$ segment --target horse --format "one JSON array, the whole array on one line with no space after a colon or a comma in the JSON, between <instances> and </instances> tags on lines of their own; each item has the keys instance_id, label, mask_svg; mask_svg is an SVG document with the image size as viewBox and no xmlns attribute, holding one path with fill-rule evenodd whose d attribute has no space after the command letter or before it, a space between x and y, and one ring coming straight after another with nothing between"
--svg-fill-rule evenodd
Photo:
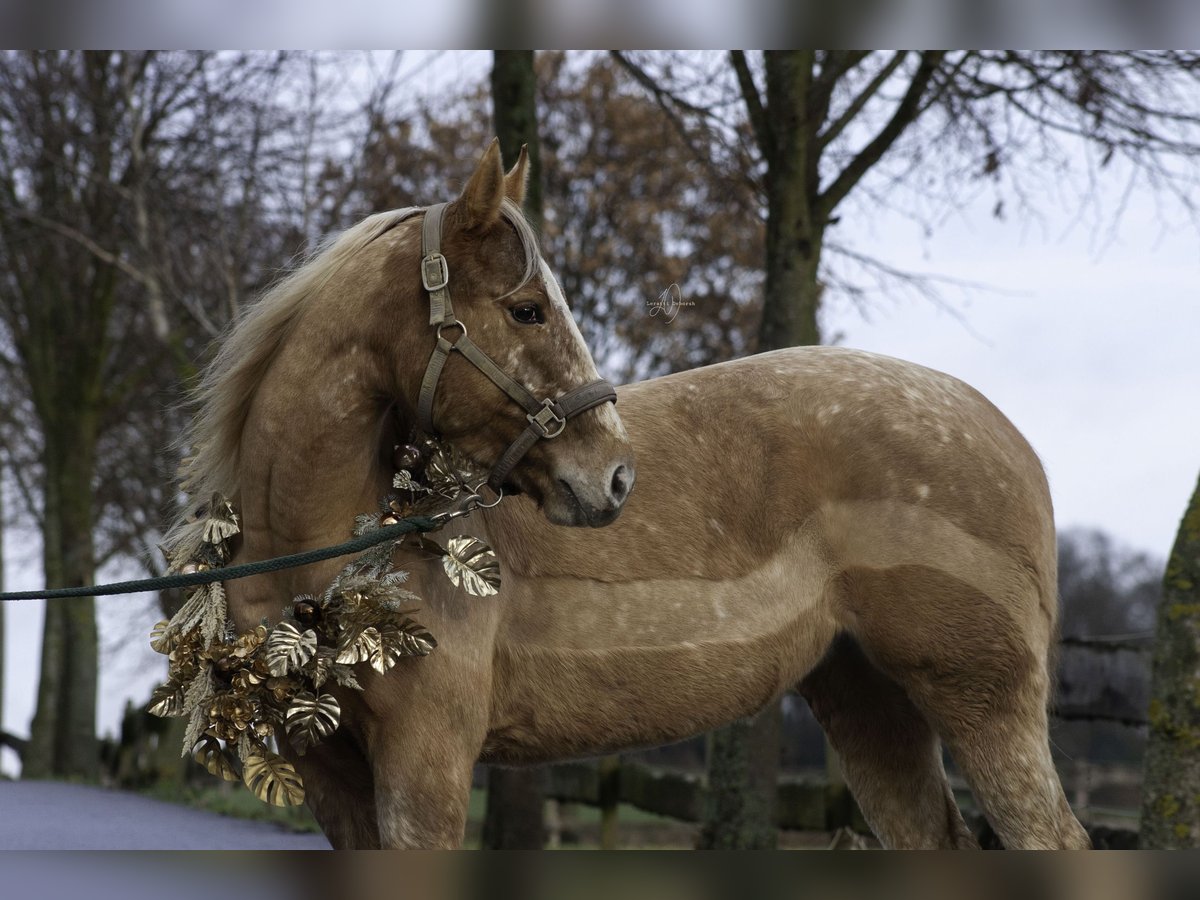
<instances>
[{"instance_id":1,"label":"horse","mask_svg":"<svg viewBox=\"0 0 1200 900\"><path fill-rule=\"evenodd\" d=\"M1055 532L1047 483L1036 454L1011 423L980 394L949 376L900 360L839 348L803 348L768 353L620 387L617 400L582 411L556 439L538 441L503 479L504 503L451 523L446 532L483 537L497 550L504 581L495 597L471 597L442 576L440 562L400 544L392 559L424 602L420 615L440 643L429 657L401 659L386 675L363 671L361 692L338 689L342 726L301 757L280 744L305 782L307 804L335 848L459 847L463 839L472 771L477 762L524 766L676 741L754 713L798 685L840 757L847 781L875 835L888 847L977 847L948 786L940 748L946 743L997 834L1007 847L1085 847L1089 840L1067 804L1049 752L1046 712L1056 620ZM424 372L435 342L422 254L422 211L377 214L352 228L266 295L234 324L201 382L189 480L197 494L218 491L234 500L243 521L232 562L251 561L339 542L390 486L393 448L415 428ZM525 154L506 174L494 141L445 215L440 238L455 307L472 340L534 394L553 398L597 378L596 368L520 209L528 171ZM439 435L483 468L493 465L530 419L466 358L450 353L428 408ZM293 596L322 591L341 566L332 561L227 583L229 616L240 630L277 617Z\"/></svg>"}]
</instances>

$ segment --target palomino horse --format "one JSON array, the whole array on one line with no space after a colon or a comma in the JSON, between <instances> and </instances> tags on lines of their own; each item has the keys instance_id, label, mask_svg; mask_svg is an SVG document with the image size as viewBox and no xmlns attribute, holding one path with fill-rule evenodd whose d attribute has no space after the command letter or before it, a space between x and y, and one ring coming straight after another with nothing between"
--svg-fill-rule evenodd
<instances>
[{"instance_id":1,"label":"palomino horse","mask_svg":"<svg viewBox=\"0 0 1200 900\"><path fill-rule=\"evenodd\" d=\"M506 478L506 492L522 494L452 529L484 536L497 548L505 583L495 598L471 598L441 576L439 561L400 548L394 560L426 602L420 618L440 640L432 656L402 660L385 677L363 672L363 692L341 691L342 726L294 763L307 785L307 801L331 841L338 847L458 846L463 836L472 768L478 760L522 765L674 741L754 712L799 683L839 754L850 786L881 841L893 847L974 845L946 783L939 741L946 741L1000 838L1010 847L1086 847L1087 837L1067 805L1048 750L1046 705L1056 613L1054 525L1046 482L1035 454L1010 423L978 393L947 376L896 360L842 349L813 348L772 353L624 387L616 410L607 403L581 413L557 440L538 442ZM434 341L421 275L421 217L409 211L368 218L264 298L232 331L203 386L191 478L199 494L215 489L236 500L244 525L235 563L342 541L358 513L374 509L391 482L391 450L416 422L419 387ZM597 376L551 271L537 256L518 210L524 191L525 159L505 176L494 143L457 201L446 209L442 238L456 311L477 344L539 396L555 397ZM447 361L431 410L439 433L486 468L526 425L522 411L473 366L453 353ZM342 565L334 562L228 583L229 609L240 630L271 618L296 594L323 590ZM629 496L635 452L639 485Z\"/></svg>"}]
</instances>

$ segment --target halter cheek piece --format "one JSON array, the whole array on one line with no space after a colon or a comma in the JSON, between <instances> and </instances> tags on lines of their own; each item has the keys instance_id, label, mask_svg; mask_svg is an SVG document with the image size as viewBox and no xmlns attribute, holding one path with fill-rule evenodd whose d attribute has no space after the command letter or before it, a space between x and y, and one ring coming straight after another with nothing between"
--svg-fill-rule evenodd
<instances>
[{"instance_id":1,"label":"halter cheek piece","mask_svg":"<svg viewBox=\"0 0 1200 900\"><path fill-rule=\"evenodd\" d=\"M509 473L539 439L553 439L562 433L569 419L606 402L616 403L616 392L608 381L601 379L572 389L556 399L539 400L522 384L506 373L469 338L466 325L455 318L448 289L449 273L446 259L440 252L441 226L447 203L430 206L426 211L422 231L422 250L421 271L422 283L430 298L430 325L436 326L436 344L422 381L418 402L418 419L421 429L430 434L437 434L432 418L434 397L442 370L452 351L457 351L526 411L529 425L506 449L489 474L488 485L498 494ZM458 337L451 341L443 336L443 329L458 328Z\"/></svg>"}]
</instances>

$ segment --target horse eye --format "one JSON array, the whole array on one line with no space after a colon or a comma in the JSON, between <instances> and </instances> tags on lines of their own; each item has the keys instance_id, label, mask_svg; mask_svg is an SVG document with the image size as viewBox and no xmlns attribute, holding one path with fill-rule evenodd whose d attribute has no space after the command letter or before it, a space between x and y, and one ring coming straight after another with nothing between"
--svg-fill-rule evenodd
<instances>
[{"instance_id":1,"label":"horse eye","mask_svg":"<svg viewBox=\"0 0 1200 900\"><path fill-rule=\"evenodd\" d=\"M535 304L524 304L512 308L511 312L515 321L522 324L543 324L545 321L539 306Z\"/></svg>"}]
</instances>

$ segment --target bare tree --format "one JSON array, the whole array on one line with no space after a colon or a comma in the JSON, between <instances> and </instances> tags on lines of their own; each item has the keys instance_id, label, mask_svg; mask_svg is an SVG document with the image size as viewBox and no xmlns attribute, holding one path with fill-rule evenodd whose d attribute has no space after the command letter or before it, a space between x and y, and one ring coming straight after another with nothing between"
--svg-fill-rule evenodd
<instances>
[{"instance_id":1,"label":"bare tree","mask_svg":"<svg viewBox=\"0 0 1200 900\"><path fill-rule=\"evenodd\" d=\"M281 54L133 53L4 53L0 60L0 386L7 406L1 439L25 512L42 533L46 586L91 585L97 565L119 556L147 561L160 511L176 499L169 489L175 438L180 430L179 385L253 280L266 277L256 258L298 241L260 225L271 218L276 184L253 184L296 169L284 164L295 156L278 100L288 59ZM92 599L48 604L37 706L25 768L26 774L91 776L95 773L96 625Z\"/></svg>"}]
</instances>

